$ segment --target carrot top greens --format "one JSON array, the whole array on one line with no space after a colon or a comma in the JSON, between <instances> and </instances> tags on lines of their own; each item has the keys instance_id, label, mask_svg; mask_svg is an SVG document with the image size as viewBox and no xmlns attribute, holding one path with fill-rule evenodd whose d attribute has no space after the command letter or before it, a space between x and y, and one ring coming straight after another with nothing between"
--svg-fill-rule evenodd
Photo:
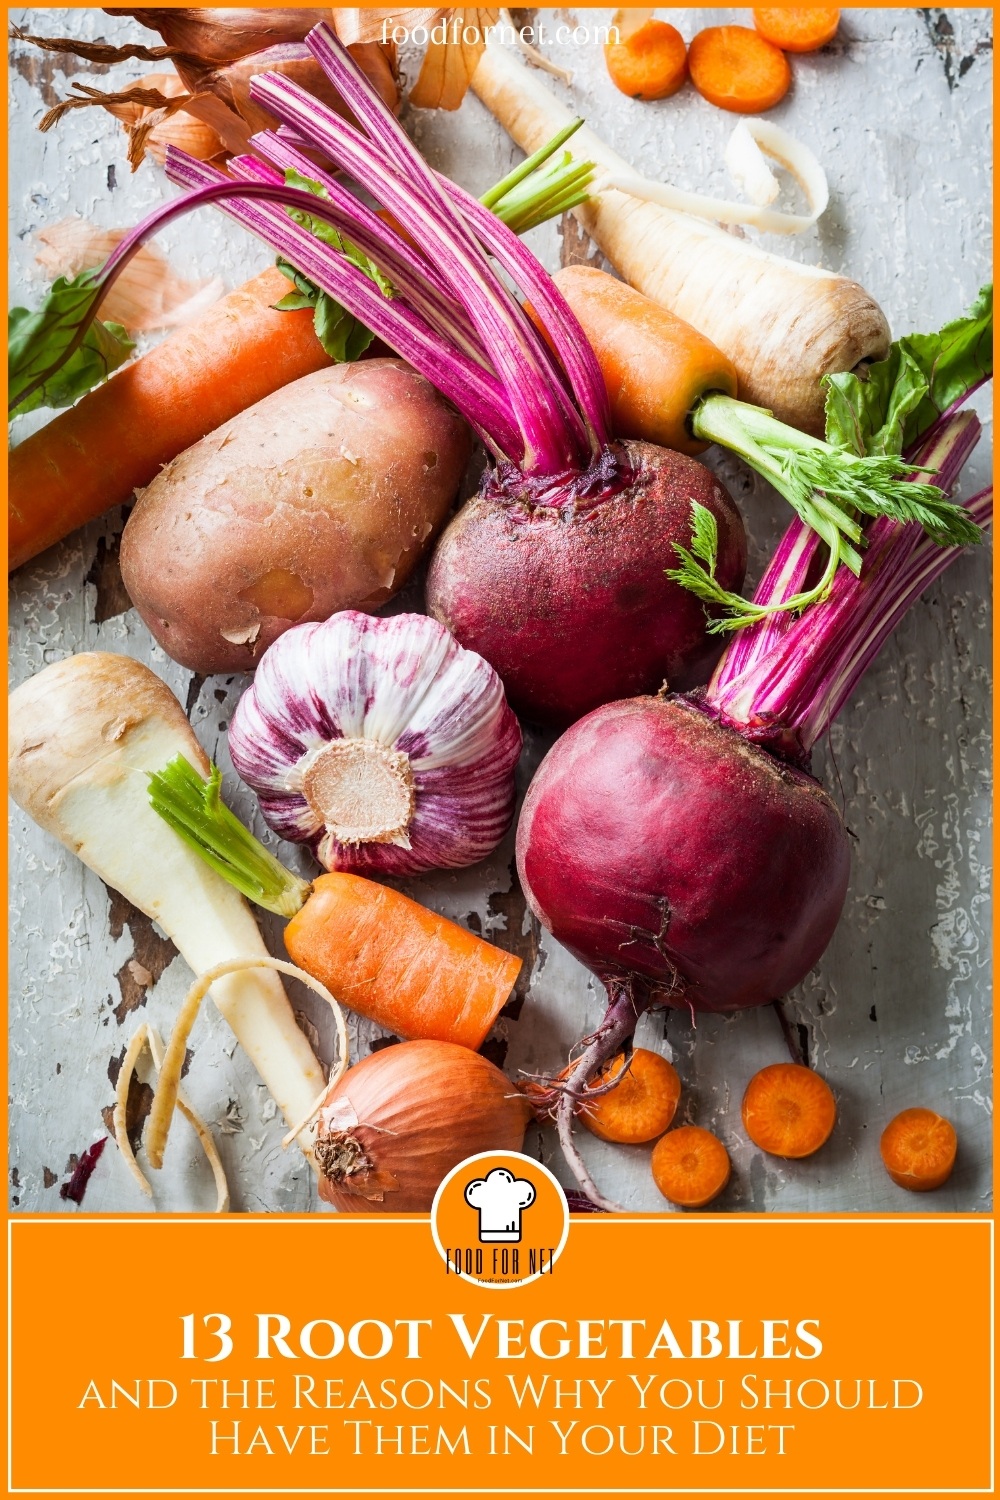
<instances>
[{"instance_id":1,"label":"carrot top greens","mask_svg":"<svg viewBox=\"0 0 1000 1500\"><path fill-rule=\"evenodd\" d=\"M933 541L943 546L973 545L983 540L981 531L967 511L948 497L947 488L926 481L937 473L913 451L931 441L940 424L992 374L992 286L983 288L968 313L933 334L908 336L893 343L886 360L871 365L864 376L852 373L827 375L826 442L779 423L766 412L722 395L709 395L695 409L692 426L696 436L723 444L743 457L789 501L797 515L827 545L826 565L801 588L779 599L749 601L722 588L716 577L717 540L713 517L697 502L692 506L693 537L691 548L675 547L681 562L667 575L722 612L707 625L712 632L737 630L779 613L795 613L827 597L841 562L857 577L861 571L866 540L864 521L880 517L919 524Z\"/></svg>"},{"instance_id":2,"label":"carrot top greens","mask_svg":"<svg viewBox=\"0 0 1000 1500\"><path fill-rule=\"evenodd\" d=\"M8 334L9 388L9 416L20 415L41 407L62 408L73 404L79 397L104 380L129 358L135 347L125 328L115 322L102 322L94 317L101 290L94 279L100 272L86 269L71 279L60 277L54 282L37 312L20 306L10 310Z\"/></svg>"}]
</instances>

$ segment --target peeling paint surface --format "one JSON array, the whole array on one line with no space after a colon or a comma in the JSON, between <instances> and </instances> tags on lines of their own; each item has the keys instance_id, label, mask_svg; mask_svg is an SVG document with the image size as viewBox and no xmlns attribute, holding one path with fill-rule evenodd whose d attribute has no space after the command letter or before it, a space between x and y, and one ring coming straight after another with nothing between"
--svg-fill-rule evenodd
<instances>
[{"instance_id":1,"label":"peeling paint surface","mask_svg":"<svg viewBox=\"0 0 1000 1500\"><path fill-rule=\"evenodd\" d=\"M937 1108L957 1125L961 1152L950 1184L916 1204L921 1211L982 1211L989 1207L989 555L963 557L899 626L818 754L815 769L838 800L854 842L854 871L844 917L823 962L782 1006L730 1017L659 1013L643 1017L635 1040L673 1058L683 1081L681 1117L719 1132L733 1157L733 1181L716 1207L738 1211L913 1211L914 1199L888 1182L877 1155L880 1130L904 1106ZM794 90L772 116L815 149L830 175L831 209L817 227L793 242L765 236L767 248L853 275L881 302L895 331L936 327L967 304L990 271L991 12L984 9L845 11L838 39L820 54L793 59ZM78 1212L58 1191L100 1136L129 1034L144 1019L166 1034L192 976L153 926L14 808L11 821L10 1202L20 1211ZM172 192L154 163L130 175L119 124L101 110L78 110L45 137L33 127L74 78L107 89L133 82L145 64L102 68L34 56L15 44L12 73L11 301L32 304L43 290L31 233L75 211L105 226L129 225ZM264 825L228 761L225 730L247 678L195 676L167 659L128 606L116 562L124 514L116 510L15 574L11 587L12 683L81 648L125 652L151 665L179 696L206 751L221 765L231 806L261 835ZM528 914L513 872L513 836L482 866L406 882L406 892L524 956L526 969L486 1048L509 1072L554 1073L603 1013L600 987ZM277 1110L219 1015L206 1005L192 1037L185 1089L217 1138L238 1210L283 1212L317 1207L312 1175L296 1151L283 1152ZM721 155L734 121L687 90L655 106L625 100L610 87L598 49L549 47L554 60L574 70L574 106L637 166L686 187L729 193ZM748 1077L794 1049L825 1075L837 1095L840 1121L830 1142L812 1161L781 1162L750 1147L740 1126L739 1105ZM212 1181L193 1133L179 1121L150 1205L110 1148L97 1160L83 1206L88 1212L210 1210ZM406 122L430 161L478 193L511 167L519 154L474 98L456 115L409 113ZM160 242L180 276L219 275L232 287L268 263L268 252L210 211L168 229ZM602 1189L633 1210L665 1209L648 1171L648 1147L614 1147L584 1135L581 1147ZM747 518L754 581L786 522L782 501L731 457L710 456ZM24 30L118 41L141 35L135 23L94 10L12 11ZM573 223L533 231L532 246L550 267L595 253ZM327 1060L334 1045L329 1015L306 989L288 986L302 1027ZM745 13L679 9L670 17L685 35ZM530 1127L525 1145L563 1175L553 1132ZM987 483L992 442L988 428L965 481L967 494ZM356 1055L389 1043L368 1021L349 1019ZM549 741L530 735L518 776L522 792ZM129 1097L132 1126L148 1108L150 1078L142 1072ZM283 957L280 920L263 917L270 949ZM421 608L419 579L390 608ZM309 874L303 852L285 844L280 857ZM38 413L15 424L20 437L45 419Z\"/></svg>"}]
</instances>

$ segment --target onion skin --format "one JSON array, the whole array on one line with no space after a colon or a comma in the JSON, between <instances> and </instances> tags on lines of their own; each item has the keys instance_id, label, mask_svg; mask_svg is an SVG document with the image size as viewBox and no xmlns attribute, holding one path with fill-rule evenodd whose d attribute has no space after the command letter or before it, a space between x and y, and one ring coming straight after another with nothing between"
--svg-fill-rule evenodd
<instances>
[{"instance_id":1,"label":"onion skin","mask_svg":"<svg viewBox=\"0 0 1000 1500\"><path fill-rule=\"evenodd\" d=\"M724 644L706 633L704 605L664 573L678 562L672 543L691 544L691 502L696 499L714 514L719 532L718 576L725 589L740 590L746 566L746 538L739 511L711 471L691 458L644 442L630 441L621 445L636 474L630 486L594 504L533 505L516 489L500 489L491 471L480 494L465 506L447 528L434 555L427 582L427 608L466 647L479 652L499 673L514 711L531 721L562 727L608 701L658 690L666 679L678 691L705 681Z\"/></svg>"},{"instance_id":2,"label":"onion skin","mask_svg":"<svg viewBox=\"0 0 1000 1500\"><path fill-rule=\"evenodd\" d=\"M325 1099L315 1151L321 1164L350 1136L371 1164L370 1169L345 1179L354 1187L350 1192L321 1172L319 1196L343 1213L426 1213L430 1210L437 1187L450 1170L468 1156L488 1150L520 1152L531 1109L526 1100L498 1068L481 1056L455 1044L424 1040L392 1045L370 1055L351 1069ZM326 1117L331 1105L352 1110L359 1123L347 1129L332 1128Z\"/></svg>"},{"instance_id":3,"label":"onion skin","mask_svg":"<svg viewBox=\"0 0 1000 1500\"><path fill-rule=\"evenodd\" d=\"M222 63L233 61L266 47L302 41L321 13L309 8L133 8L116 7L105 10L109 15L133 17L146 27L158 31L166 44L207 62Z\"/></svg>"},{"instance_id":4,"label":"onion skin","mask_svg":"<svg viewBox=\"0 0 1000 1500\"><path fill-rule=\"evenodd\" d=\"M547 754L529 788L518 829L516 862L528 902L544 926L612 989L635 987L640 1010L651 1004L723 1012L764 1004L781 996L804 978L830 942L845 900L850 864L848 838L833 802L816 780L772 757L682 699L641 698L607 705L574 725Z\"/></svg>"}]
</instances>

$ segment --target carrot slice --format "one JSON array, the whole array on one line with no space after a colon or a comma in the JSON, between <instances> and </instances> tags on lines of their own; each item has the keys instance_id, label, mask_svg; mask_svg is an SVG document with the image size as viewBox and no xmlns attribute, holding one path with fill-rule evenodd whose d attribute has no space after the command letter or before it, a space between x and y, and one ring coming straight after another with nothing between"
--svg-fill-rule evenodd
<instances>
[{"instance_id":1,"label":"carrot slice","mask_svg":"<svg viewBox=\"0 0 1000 1500\"><path fill-rule=\"evenodd\" d=\"M765 38L784 51L795 53L805 53L817 50L830 42L836 34L840 19L840 10L836 8L811 7L795 8L754 9L752 13L755 28Z\"/></svg>"},{"instance_id":2,"label":"carrot slice","mask_svg":"<svg viewBox=\"0 0 1000 1500\"><path fill-rule=\"evenodd\" d=\"M673 26L658 20L649 20L626 40L605 45L605 59L612 82L624 94L635 99L656 100L670 97L682 87L687 75L687 49L682 36Z\"/></svg>"},{"instance_id":3,"label":"carrot slice","mask_svg":"<svg viewBox=\"0 0 1000 1500\"><path fill-rule=\"evenodd\" d=\"M729 1156L723 1143L712 1133L700 1127L687 1125L670 1132L662 1137L653 1150L651 1162L653 1176L659 1190L667 1200L681 1207L694 1208L704 1207L718 1196L728 1183L731 1170Z\"/></svg>"},{"instance_id":4,"label":"carrot slice","mask_svg":"<svg viewBox=\"0 0 1000 1500\"><path fill-rule=\"evenodd\" d=\"M657 1053L642 1048L633 1050L629 1066L623 1053L609 1061L595 1081L596 1086L603 1086L616 1079L620 1079L611 1091L581 1105L579 1117L590 1132L606 1141L625 1144L640 1144L660 1137L672 1123L680 1097L681 1087L677 1072L670 1062Z\"/></svg>"},{"instance_id":5,"label":"carrot slice","mask_svg":"<svg viewBox=\"0 0 1000 1500\"><path fill-rule=\"evenodd\" d=\"M742 1104L742 1115L744 1126L751 1141L769 1154L787 1158L801 1158L813 1154L828 1140L836 1120L836 1104L828 1083L807 1067L789 1063L766 1066L749 1081Z\"/></svg>"},{"instance_id":6,"label":"carrot slice","mask_svg":"<svg viewBox=\"0 0 1000 1500\"><path fill-rule=\"evenodd\" d=\"M931 1191L941 1186L951 1175L957 1151L957 1135L949 1121L929 1109L916 1107L902 1111L890 1122L881 1136L880 1151L886 1170L897 1185L911 1191Z\"/></svg>"},{"instance_id":7,"label":"carrot slice","mask_svg":"<svg viewBox=\"0 0 1000 1500\"><path fill-rule=\"evenodd\" d=\"M758 114L776 105L786 94L791 82L791 70L784 53L756 31L741 26L722 26L704 29L696 35L689 48L688 63L691 79L698 92L711 103L729 111L747 114Z\"/></svg>"}]
</instances>

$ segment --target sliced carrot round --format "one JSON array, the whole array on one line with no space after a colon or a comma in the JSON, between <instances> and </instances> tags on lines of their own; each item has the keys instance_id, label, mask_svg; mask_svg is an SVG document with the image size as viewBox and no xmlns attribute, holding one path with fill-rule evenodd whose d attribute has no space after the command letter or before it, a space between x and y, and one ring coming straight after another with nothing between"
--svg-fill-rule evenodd
<instances>
[{"instance_id":1,"label":"sliced carrot round","mask_svg":"<svg viewBox=\"0 0 1000 1500\"><path fill-rule=\"evenodd\" d=\"M606 1141L625 1144L639 1144L658 1138L669 1128L675 1115L681 1092L680 1079L673 1065L660 1055L646 1049L633 1049L629 1065L622 1053L609 1062L594 1082L601 1087L619 1078L614 1088L581 1106L578 1116L590 1132Z\"/></svg>"},{"instance_id":2,"label":"sliced carrot round","mask_svg":"<svg viewBox=\"0 0 1000 1500\"><path fill-rule=\"evenodd\" d=\"M625 40L605 45L605 58L611 80L623 94L636 99L655 100L669 97L681 88L687 76L687 48L682 36L673 26L658 20L650 20Z\"/></svg>"},{"instance_id":3,"label":"sliced carrot round","mask_svg":"<svg viewBox=\"0 0 1000 1500\"><path fill-rule=\"evenodd\" d=\"M836 1120L836 1104L830 1087L821 1077L805 1066L788 1063L766 1066L749 1081L742 1103L742 1119L750 1140L767 1153L786 1158L803 1158L816 1152L829 1138Z\"/></svg>"},{"instance_id":4,"label":"sliced carrot round","mask_svg":"<svg viewBox=\"0 0 1000 1500\"><path fill-rule=\"evenodd\" d=\"M738 113L758 114L776 105L786 94L791 82L791 70L785 54L755 30L738 26L723 26L704 29L696 35L689 48L688 63L691 79L697 91L713 105Z\"/></svg>"},{"instance_id":5,"label":"sliced carrot round","mask_svg":"<svg viewBox=\"0 0 1000 1500\"><path fill-rule=\"evenodd\" d=\"M652 1173L658 1189L667 1200L681 1207L700 1208L714 1200L725 1188L730 1178L731 1166L725 1146L716 1136L701 1127L686 1125L672 1131L662 1137L653 1149L651 1161Z\"/></svg>"},{"instance_id":6,"label":"sliced carrot round","mask_svg":"<svg viewBox=\"0 0 1000 1500\"><path fill-rule=\"evenodd\" d=\"M840 10L836 8L811 7L807 8L754 9L752 13L755 28L765 38L784 51L795 53L805 53L817 50L830 42L836 34L840 19Z\"/></svg>"},{"instance_id":7,"label":"sliced carrot round","mask_svg":"<svg viewBox=\"0 0 1000 1500\"><path fill-rule=\"evenodd\" d=\"M881 1136L880 1151L887 1172L897 1185L911 1191L931 1191L941 1186L951 1175L957 1153L957 1137L954 1128L947 1119L926 1108L914 1107L903 1111L890 1122Z\"/></svg>"}]
</instances>

